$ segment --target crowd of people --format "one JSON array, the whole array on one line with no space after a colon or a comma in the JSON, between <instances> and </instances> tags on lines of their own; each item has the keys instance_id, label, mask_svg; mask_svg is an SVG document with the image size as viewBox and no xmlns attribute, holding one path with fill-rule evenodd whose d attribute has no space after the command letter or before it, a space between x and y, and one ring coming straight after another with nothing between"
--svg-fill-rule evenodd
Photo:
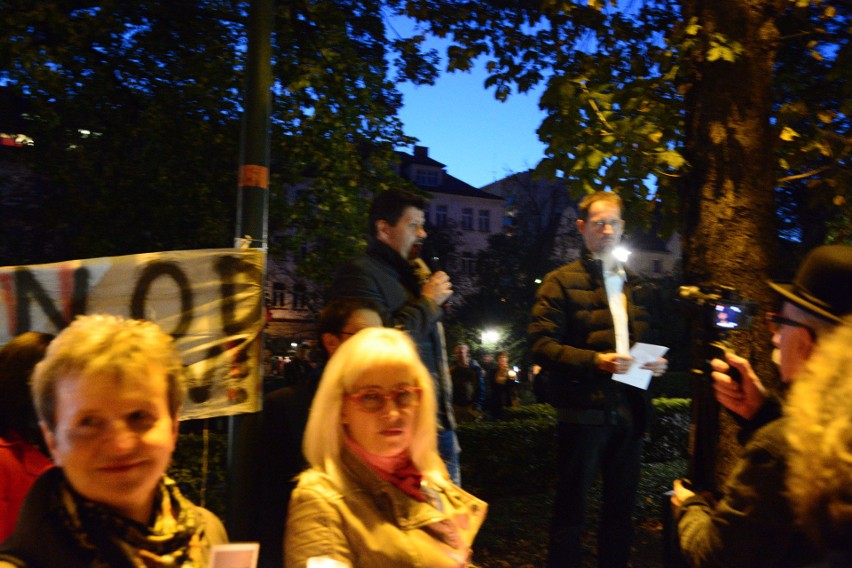
<instances>
[{"instance_id":1,"label":"crowd of people","mask_svg":"<svg viewBox=\"0 0 852 568\"><path fill-rule=\"evenodd\" d=\"M426 203L420 196L396 189L379 193L370 208L366 252L340 268L319 318L314 358L303 342L283 371L291 380L265 385L251 498L244 505L252 517L249 538L260 542L260 567L472 566L474 540L486 517L489 505L463 489L457 423L503 419L505 408L518 405L523 387L556 407L558 481L553 508L547 566L562 568L583 567L587 561L582 543L592 483L600 476L603 486L596 564L603 568L626 568L631 565L633 521L643 447L651 419L649 392L622 378L633 366L659 377L669 368L664 357L635 362L630 349L637 342L654 344L662 327L655 291L613 255L625 229L621 200L613 193L597 192L580 201L577 228L584 242L581 258L547 274L538 290L529 321L530 370L521 376L505 351L472 353L468 343L447 346L442 307L454 293L449 275L421 261ZM182 362L171 337L154 323L95 313L78 317L55 337L29 331L0 348L0 498L0 568L207 566L214 546L229 541L223 525L211 512L188 501L166 473L178 436L178 419L184 394ZM711 362L716 400L742 423L742 454L718 496L696 493L676 479L672 495L682 562L693 567L804 566L852 566L852 463L850 345L852 334L852 248L835 244L811 251L790 283L770 282L782 303L765 317L783 382L792 385L786 401L770 396L749 361L731 352Z\"/></svg>"}]
</instances>

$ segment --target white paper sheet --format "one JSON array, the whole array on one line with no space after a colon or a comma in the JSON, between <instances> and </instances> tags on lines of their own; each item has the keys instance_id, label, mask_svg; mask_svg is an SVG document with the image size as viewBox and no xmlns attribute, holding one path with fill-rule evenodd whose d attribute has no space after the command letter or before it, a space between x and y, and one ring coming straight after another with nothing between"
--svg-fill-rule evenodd
<instances>
[{"instance_id":1,"label":"white paper sheet","mask_svg":"<svg viewBox=\"0 0 852 568\"><path fill-rule=\"evenodd\" d=\"M645 390L648 388L653 374L651 370L641 368L644 364L658 360L668 351L668 347L644 343L637 343L630 349L630 354L633 358L629 370L623 374L613 374L612 378L617 381Z\"/></svg>"},{"instance_id":2,"label":"white paper sheet","mask_svg":"<svg viewBox=\"0 0 852 568\"><path fill-rule=\"evenodd\" d=\"M246 543L239 543L219 544L211 546L210 564L210 568L256 568L258 560L259 548L259 543L255 542L248 542Z\"/></svg>"}]
</instances>

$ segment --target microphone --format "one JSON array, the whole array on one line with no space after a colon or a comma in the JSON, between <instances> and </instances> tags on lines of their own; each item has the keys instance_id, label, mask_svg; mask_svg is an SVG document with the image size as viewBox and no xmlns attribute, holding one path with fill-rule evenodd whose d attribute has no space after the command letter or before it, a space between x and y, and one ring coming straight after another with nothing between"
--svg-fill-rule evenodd
<instances>
[{"instance_id":1,"label":"microphone","mask_svg":"<svg viewBox=\"0 0 852 568\"><path fill-rule=\"evenodd\" d=\"M434 255L424 254L427 248L421 241L413 245L409 253L409 262L412 266L417 277L421 285L427 281L431 274L440 270L439 261L439 257Z\"/></svg>"},{"instance_id":2,"label":"microphone","mask_svg":"<svg viewBox=\"0 0 852 568\"><path fill-rule=\"evenodd\" d=\"M425 284L433 274L443 270L439 256L434 252L434 248L428 243L417 242L411 249L409 253L409 262L421 286Z\"/></svg>"},{"instance_id":3,"label":"microphone","mask_svg":"<svg viewBox=\"0 0 852 568\"><path fill-rule=\"evenodd\" d=\"M444 270L441 261L441 260L431 243L427 241L423 243L419 243L413 247L413 251L416 247L417 254L429 268L431 272L436 272Z\"/></svg>"}]
</instances>

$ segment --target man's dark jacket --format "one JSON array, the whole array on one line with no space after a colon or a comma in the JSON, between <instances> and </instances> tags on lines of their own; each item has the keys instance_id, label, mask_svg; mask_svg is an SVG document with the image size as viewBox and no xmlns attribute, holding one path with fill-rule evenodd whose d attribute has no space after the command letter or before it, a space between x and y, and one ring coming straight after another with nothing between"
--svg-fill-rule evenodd
<instances>
[{"instance_id":1,"label":"man's dark jacket","mask_svg":"<svg viewBox=\"0 0 852 568\"><path fill-rule=\"evenodd\" d=\"M442 349L437 324L442 316L442 310L434 301L421 295L421 286L410 264L389 246L371 238L365 254L355 258L344 265L338 273L331 289L331 298L346 297L366 298L375 302L381 307L381 315L386 324L405 331L410 335L416 344L421 358L434 378L438 407L438 418L441 428L454 430L456 425L452 405L452 389L449 375L441 361L446 355Z\"/></svg>"},{"instance_id":2,"label":"man's dark jacket","mask_svg":"<svg viewBox=\"0 0 852 568\"><path fill-rule=\"evenodd\" d=\"M582 257L549 273L538 290L528 330L533 358L549 375L551 404L570 421L595 424L598 416L605 416L623 404L628 405L634 418L635 434L640 435L648 427L650 402L647 391L612 380L612 375L598 370L595 365L595 353L615 352L615 331L604 282L602 263L584 249ZM655 343L651 313L656 303L656 293L653 287L644 283L629 270L622 290L626 294L630 346L637 342Z\"/></svg>"},{"instance_id":3,"label":"man's dark jacket","mask_svg":"<svg viewBox=\"0 0 852 568\"><path fill-rule=\"evenodd\" d=\"M754 433L727 478L720 499L712 505L704 496L697 494L685 500L679 509L677 525L681 549L689 565L698 568L796 567L809 566L819 560L821 555L814 549L803 532L798 528L785 489L790 449L786 436L788 426L783 418L771 422Z\"/></svg>"}]
</instances>

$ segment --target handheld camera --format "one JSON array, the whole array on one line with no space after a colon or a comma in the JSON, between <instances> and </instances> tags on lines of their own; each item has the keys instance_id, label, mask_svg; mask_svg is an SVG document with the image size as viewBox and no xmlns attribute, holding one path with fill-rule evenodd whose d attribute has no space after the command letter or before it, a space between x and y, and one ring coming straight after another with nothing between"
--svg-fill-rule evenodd
<instances>
[{"instance_id":1,"label":"handheld camera","mask_svg":"<svg viewBox=\"0 0 852 568\"><path fill-rule=\"evenodd\" d=\"M698 311L699 318L702 322L702 336L706 341L706 360L717 358L724 359L725 352L732 350L732 346L728 343L728 337L731 331L748 329L753 321L755 309L755 303L750 300L744 299L736 289L728 286L713 286L704 288L697 286L680 286L678 295L681 300L695 307ZM732 378L739 381L739 376L732 374ZM730 370L735 373L734 369Z\"/></svg>"},{"instance_id":2,"label":"handheld camera","mask_svg":"<svg viewBox=\"0 0 852 568\"><path fill-rule=\"evenodd\" d=\"M748 329L752 322L756 304L743 298L736 289L726 286L681 286L678 292L678 303L682 305L697 324L695 328L698 341L694 355L697 364L691 369L694 377L690 457L688 475L697 490L715 492L716 453L719 434L718 405L715 398L712 380L708 380L711 374L710 360L716 358L725 359L725 353L733 350L727 340L732 331ZM730 367L728 373L734 381L742 381L741 377L734 367Z\"/></svg>"}]
</instances>

